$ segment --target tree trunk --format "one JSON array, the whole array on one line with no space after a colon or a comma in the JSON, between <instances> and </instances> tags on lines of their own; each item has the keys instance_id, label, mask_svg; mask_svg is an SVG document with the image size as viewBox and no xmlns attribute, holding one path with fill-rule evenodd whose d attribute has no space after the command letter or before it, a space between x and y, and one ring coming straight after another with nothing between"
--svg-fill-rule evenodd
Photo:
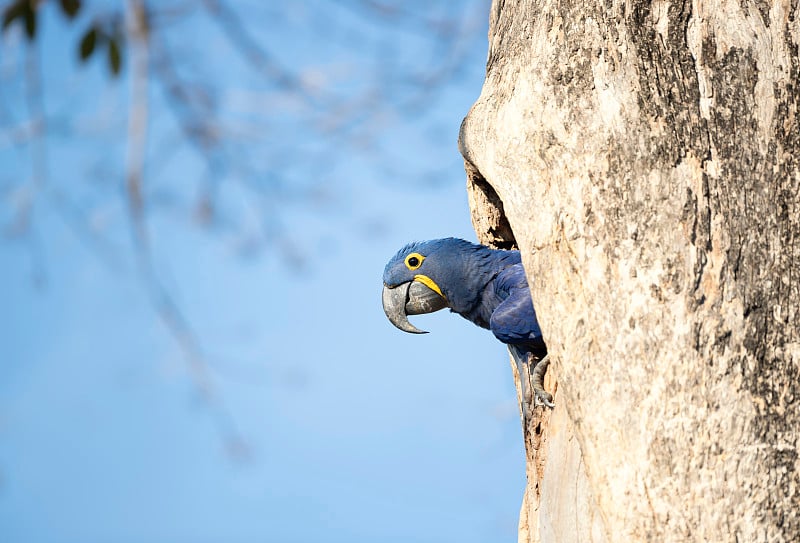
<instances>
[{"instance_id":1,"label":"tree trunk","mask_svg":"<svg viewBox=\"0 0 800 543\"><path fill-rule=\"evenodd\" d=\"M466 161L473 222L482 242L521 249L537 311L553 361L549 369L551 389L558 378L555 411L537 411L526 433L528 480L520 523L520 541L800 541L800 464L797 439L800 422L800 282L800 195L800 57L800 14L797 0L769 2L698 0L692 2L495 0L492 7L486 80L481 95L463 123L459 145Z\"/></svg>"}]
</instances>

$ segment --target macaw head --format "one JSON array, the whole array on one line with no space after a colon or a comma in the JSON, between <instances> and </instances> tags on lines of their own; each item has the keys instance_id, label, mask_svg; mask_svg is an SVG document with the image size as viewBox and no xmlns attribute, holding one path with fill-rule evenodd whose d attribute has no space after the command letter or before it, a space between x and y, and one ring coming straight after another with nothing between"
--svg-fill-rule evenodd
<instances>
[{"instance_id":1,"label":"macaw head","mask_svg":"<svg viewBox=\"0 0 800 543\"><path fill-rule=\"evenodd\" d=\"M391 323L401 330L412 333L428 333L415 327L408 321L407 316L434 312L449 306L448 290L461 270L462 254L465 248L475 246L468 242L453 238L448 238L409 244L399 251L388 263L383 273L383 308Z\"/></svg>"}]
</instances>

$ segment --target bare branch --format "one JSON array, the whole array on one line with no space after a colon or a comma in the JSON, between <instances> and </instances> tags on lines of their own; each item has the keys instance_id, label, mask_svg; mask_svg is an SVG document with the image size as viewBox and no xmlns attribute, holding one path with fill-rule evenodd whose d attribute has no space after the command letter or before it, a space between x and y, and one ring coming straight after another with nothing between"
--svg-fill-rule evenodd
<instances>
[{"instance_id":1,"label":"bare branch","mask_svg":"<svg viewBox=\"0 0 800 543\"><path fill-rule=\"evenodd\" d=\"M31 121L31 178L20 202L12 229L13 233L26 236L29 245L32 267L32 278L35 285L42 286L46 281L46 270L43 245L33 218L36 203L47 181L47 164L46 127L44 101L41 82L41 68L38 45L32 43L27 51L25 68L26 96L26 103L29 117Z\"/></svg>"},{"instance_id":2,"label":"bare branch","mask_svg":"<svg viewBox=\"0 0 800 543\"><path fill-rule=\"evenodd\" d=\"M146 152L147 125L148 119L149 62L150 44L146 9L143 0L128 0L126 14L128 34L131 39L131 90L127 144L126 177L125 187L134 243L142 275L159 316L178 343L188 362L192 379L204 402L214 407L217 424L222 434L229 452L234 457L246 456L247 444L236 428L230 412L221 397L216 393L206 360L199 341L181 310L159 280L153 264L145 217L145 204L143 188L143 176Z\"/></svg>"},{"instance_id":3,"label":"bare branch","mask_svg":"<svg viewBox=\"0 0 800 543\"><path fill-rule=\"evenodd\" d=\"M126 183L127 201L133 229L135 244L142 255L149 254L147 232L144 219L144 200L142 190L142 181L146 148L148 108L149 62L149 42L145 6L141 0L128 0L126 14L128 26L128 33L131 39L130 55L131 61L131 93L128 120L128 127L126 173Z\"/></svg>"},{"instance_id":4,"label":"bare branch","mask_svg":"<svg viewBox=\"0 0 800 543\"><path fill-rule=\"evenodd\" d=\"M203 0L203 5L210 14L212 21L218 24L232 44L257 71L265 74L269 80L282 89L296 94L312 104L316 102L315 98L309 93L309 88L290 70L281 65L272 54L271 54L251 36L239 18L235 11L231 9L224 0Z\"/></svg>"}]
</instances>

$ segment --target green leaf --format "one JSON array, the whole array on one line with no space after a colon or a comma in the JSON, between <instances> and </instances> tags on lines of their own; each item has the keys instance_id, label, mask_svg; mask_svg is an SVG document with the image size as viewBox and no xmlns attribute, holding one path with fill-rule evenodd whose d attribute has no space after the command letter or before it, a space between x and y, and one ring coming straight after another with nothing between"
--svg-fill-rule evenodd
<instances>
[{"instance_id":1,"label":"green leaf","mask_svg":"<svg viewBox=\"0 0 800 543\"><path fill-rule=\"evenodd\" d=\"M83 36L80 42L79 49L80 57L81 61L86 61L92 54L94 52L97 40L98 34L96 27L92 25Z\"/></svg>"},{"instance_id":2,"label":"green leaf","mask_svg":"<svg viewBox=\"0 0 800 543\"><path fill-rule=\"evenodd\" d=\"M113 75L116 76L119 74L122 60L121 56L121 52L118 39L116 38L109 39L108 56L109 66Z\"/></svg>"},{"instance_id":3,"label":"green leaf","mask_svg":"<svg viewBox=\"0 0 800 543\"><path fill-rule=\"evenodd\" d=\"M35 38L37 21L37 16L35 8L33 6L32 2L26 2L24 10L24 16L25 30L29 40L33 40Z\"/></svg>"},{"instance_id":4,"label":"green leaf","mask_svg":"<svg viewBox=\"0 0 800 543\"><path fill-rule=\"evenodd\" d=\"M77 15L79 10L81 6L81 0L60 0L60 3L62 10L67 17L71 19Z\"/></svg>"}]
</instances>

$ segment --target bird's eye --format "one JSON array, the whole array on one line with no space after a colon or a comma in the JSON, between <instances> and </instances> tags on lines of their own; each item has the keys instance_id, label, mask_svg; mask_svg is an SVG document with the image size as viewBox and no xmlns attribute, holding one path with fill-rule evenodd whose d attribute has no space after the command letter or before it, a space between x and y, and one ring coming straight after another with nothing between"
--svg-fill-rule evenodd
<instances>
[{"instance_id":1,"label":"bird's eye","mask_svg":"<svg viewBox=\"0 0 800 543\"><path fill-rule=\"evenodd\" d=\"M409 270L415 270L420 267L425 257L417 253L411 253L406 257L405 262L406 265Z\"/></svg>"}]
</instances>

